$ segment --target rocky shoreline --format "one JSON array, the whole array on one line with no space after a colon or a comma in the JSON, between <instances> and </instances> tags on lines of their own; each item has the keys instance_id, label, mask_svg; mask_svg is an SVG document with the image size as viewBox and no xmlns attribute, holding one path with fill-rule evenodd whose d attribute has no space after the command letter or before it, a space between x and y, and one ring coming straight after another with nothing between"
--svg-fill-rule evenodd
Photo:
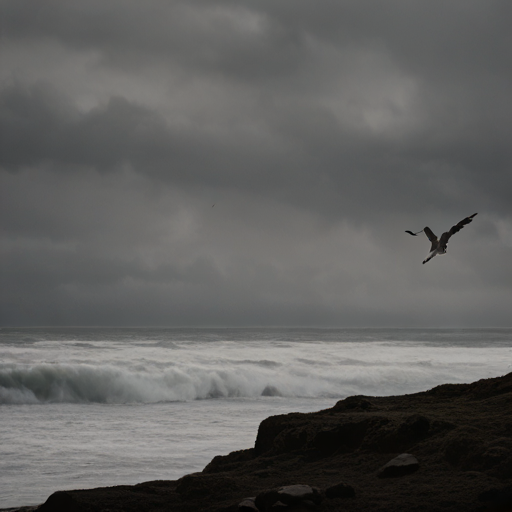
<instances>
[{"instance_id":1,"label":"rocky shoreline","mask_svg":"<svg viewBox=\"0 0 512 512\"><path fill-rule=\"evenodd\" d=\"M269 417L261 423L254 447L214 458L202 472L187 475L176 481L156 481L127 486L56 492L41 506L7 509L12 512L115 512L164 512L223 512L312 511L323 512L406 511L443 512L512 511L512 372L502 377L481 380L471 384L445 384L425 392L402 396L380 397L355 396L342 400L330 409L308 414L296 413Z\"/></svg>"}]
</instances>

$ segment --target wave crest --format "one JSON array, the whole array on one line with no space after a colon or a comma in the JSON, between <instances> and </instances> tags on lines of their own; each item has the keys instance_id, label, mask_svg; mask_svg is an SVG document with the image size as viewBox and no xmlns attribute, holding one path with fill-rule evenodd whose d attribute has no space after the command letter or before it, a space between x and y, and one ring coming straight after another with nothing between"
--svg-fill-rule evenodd
<instances>
[{"instance_id":1,"label":"wave crest","mask_svg":"<svg viewBox=\"0 0 512 512\"><path fill-rule=\"evenodd\" d=\"M181 401L212 398L233 397L277 396L283 394L279 386L269 382L270 375L259 372L248 372L243 369L212 369L197 367L191 367L184 369L173 368L129 369L108 365L96 366L88 364L41 364L32 366L16 365L0 365L0 404L71 403L150 403L166 401Z\"/></svg>"}]
</instances>

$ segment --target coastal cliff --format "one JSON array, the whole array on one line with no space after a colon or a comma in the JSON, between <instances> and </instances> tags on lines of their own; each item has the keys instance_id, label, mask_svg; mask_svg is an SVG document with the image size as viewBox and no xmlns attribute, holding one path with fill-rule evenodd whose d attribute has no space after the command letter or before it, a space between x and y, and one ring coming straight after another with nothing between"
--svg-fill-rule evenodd
<instances>
[{"instance_id":1,"label":"coastal cliff","mask_svg":"<svg viewBox=\"0 0 512 512\"><path fill-rule=\"evenodd\" d=\"M121 486L53 493L40 507L26 507L19 510L43 512L142 511L204 512L329 511L423 511L427 512L442 511L512 511L512 372L502 377L481 380L470 384L445 384L424 392L409 395L384 397L353 396L340 401L333 408L309 414L295 413L270 417L262 422L253 448L215 457L202 472L185 476L176 481L153 481L131 486Z\"/></svg>"}]
</instances>

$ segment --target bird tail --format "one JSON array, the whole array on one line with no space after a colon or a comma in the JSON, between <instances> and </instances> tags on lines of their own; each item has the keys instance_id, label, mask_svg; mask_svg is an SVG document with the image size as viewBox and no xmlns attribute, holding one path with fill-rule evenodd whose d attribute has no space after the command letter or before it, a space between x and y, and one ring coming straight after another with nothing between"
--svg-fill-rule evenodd
<instances>
[{"instance_id":1,"label":"bird tail","mask_svg":"<svg viewBox=\"0 0 512 512\"><path fill-rule=\"evenodd\" d=\"M431 260L433 257L437 255L437 251L432 251L429 255L422 263L424 264Z\"/></svg>"},{"instance_id":2,"label":"bird tail","mask_svg":"<svg viewBox=\"0 0 512 512\"><path fill-rule=\"evenodd\" d=\"M411 231L407 230L405 232L413 236L417 236L420 233L424 231L423 229L415 233Z\"/></svg>"}]
</instances>

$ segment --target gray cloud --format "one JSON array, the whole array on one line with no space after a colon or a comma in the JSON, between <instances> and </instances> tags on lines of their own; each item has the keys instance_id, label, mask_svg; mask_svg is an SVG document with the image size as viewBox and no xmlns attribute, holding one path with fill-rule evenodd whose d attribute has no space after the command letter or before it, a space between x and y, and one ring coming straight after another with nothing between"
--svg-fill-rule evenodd
<instances>
[{"instance_id":1,"label":"gray cloud","mask_svg":"<svg viewBox=\"0 0 512 512\"><path fill-rule=\"evenodd\" d=\"M3 65L0 76L2 222L2 324L280 325L508 325L512 283L510 253L512 249L511 72L510 6L507 1L435 2L367 2L239 1L53 2L38 4L18 0L2 2ZM409 238L402 231L430 225L438 235L463 217L477 211L480 215L450 242L449 255L420 266L429 246L426 238Z\"/></svg>"}]
</instances>

